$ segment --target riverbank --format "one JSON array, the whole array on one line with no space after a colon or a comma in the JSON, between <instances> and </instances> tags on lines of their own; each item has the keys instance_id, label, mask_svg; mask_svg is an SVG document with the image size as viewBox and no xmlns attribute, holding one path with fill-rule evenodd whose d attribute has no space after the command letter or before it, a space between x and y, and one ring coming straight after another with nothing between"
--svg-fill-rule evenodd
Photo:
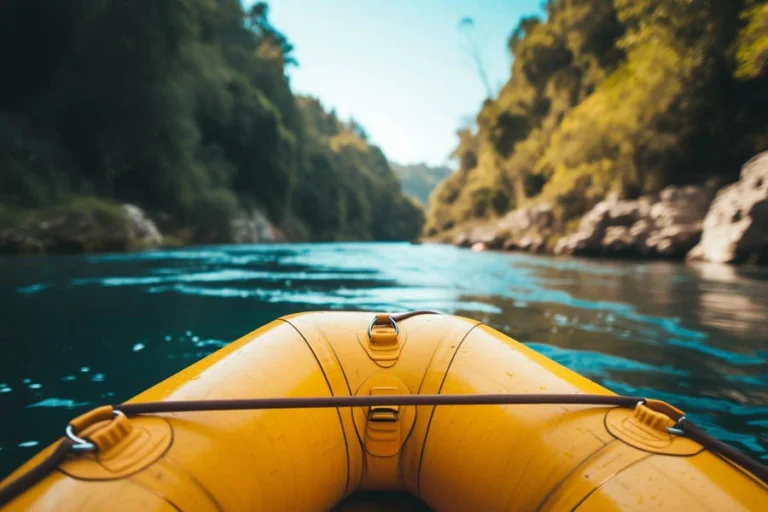
<instances>
[{"instance_id":1,"label":"riverbank","mask_svg":"<svg viewBox=\"0 0 768 512\"><path fill-rule=\"evenodd\" d=\"M15 208L0 204L0 254L33 254L126 251L157 247L165 242L154 222L136 205L118 203L94 197L77 197L49 207L32 209Z\"/></svg>"},{"instance_id":2,"label":"riverbank","mask_svg":"<svg viewBox=\"0 0 768 512\"><path fill-rule=\"evenodd\" d=\"M551 204L545 202L514 210L501 217L475 220L420 240L485 250L518 251L539 254L657 260L683 260L738 264L768 264L768 151L755 157L744 165L738 181L723 187L711 182L706 186L668 186L657 194L626 200L612 195L599 202L580 219L563 222ZM177 225L162 214L151 215L135 205L91 197L79 197L49 208L30 210L16 210L0 205L0 254L47 254L97 252L118 252L187 245L196 241L194 229ZM272 243L295 239L271 223L261 210L243 211L231 220L229 233L223 243Z\"/></svg>"},{"instance_id":3,"label":"riverbank","mask_svg":"<svg viewBox=\"0 0 768 512\"><path fill-rule=\"evenodd\" d=\"M744 165L738 182L722 187L713 182L705 186L669 186L659 193L629 200L611 196L598 203L580 219L566 223L559 220L551 203L542 203L511 211L502 217L461 225L435 236L425 237L425 241L445 243L482 250L486 249L516 251L544 254L618 258L682 260L737 264L768 264L768 151L755 157Z\"/></svg>"},{"instance_id":4,"label":"riverbank","mask_svg":"<svg viewBox=\"0 0 768 512\"><path fill-rule=\"evenodd\" d=\"M53 206L37 209L19 209L0 204L0 254L57 254L137 251L161 247L177 247L192 244L195 240L195 230L191 227L181 227L166 215L157 214L157 222L145 211L134 204L117 202L95 197L77 197ZM242 212L231 220L229 243L252 243L285 241L285 235L271 223L261 211L256 209Z\"/></svg>"}]
</instances>

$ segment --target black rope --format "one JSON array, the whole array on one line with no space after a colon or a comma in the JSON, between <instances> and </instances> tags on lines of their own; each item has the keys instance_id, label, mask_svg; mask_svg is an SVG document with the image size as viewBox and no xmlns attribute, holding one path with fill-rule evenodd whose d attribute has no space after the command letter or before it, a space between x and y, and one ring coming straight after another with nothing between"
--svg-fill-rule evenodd
<instances>
[{"instance_id":1,"label":"black rope","mask_svg":"<svg viewBox=\"0 0 768 512\"><path fill-rule=\"evenodd\" d=\"M129 415L158 413L248 410L293 409L352 407L397 405L402 406L518 405L553 404L633 407L640 402L650 407L643 397L607 395L551 394L487 394L469 395L419 395L306 397L173 401L127 403L112 405L113 409ZM677 427L693 440L712 452L722 456L746 470L764 483L768 485L768 468L728 445L711 437L690 421L682 417L677 420ZM71 450L74 442L64 437L49 456L15 480L0 489L0 506L5 505L57 468Z\"/></svg>"},{"instance_id":2,"label":"black rope","mask_svg":"<svg viewBox=\"0 0 768 512\"><path fill-rule=\"evenodd\" d=\"M435 394L429 395L357 396L299 397L211 400L167 401L115 404L111 407L128 415L156 413L207 411L292 409L380 406L495 405L545 404L566 404L634 407L639 401L644 401L643 397L633 397L609 395L545 394Z\"/></svg>"},{"instance_id":3,"label":"black rope","mask_svg":"<svg viewBox=\"0 0 768 512\"><path fill-rule=\"evenodd\" d=\"M11 482L0 489L0 507L2 507L14 499L23 492L37 483L58 467L70 451L74 443L73 441L67 438L62 438L52 453L48 455L45 459Z\"/></svg>"},{"instance_id":4,"label":"black rope","mask_svg":"<svg viewBox=\"0 0 768 512\"><path fill-rule=\"evenodd\" d=\"M398 314L391 315L392 319L399 322L408 318L419 315L443 314L439 312L434 310L416 310L414 311L410 311Z\"/></svg>"},{"instance_id":5,"label":"black rope","mask_svg":"<svg viewBox=\"0 0 768 512\"><path fill-rule=\"evenodd\" d=\"M768 466L762 464L739 451L727 444L712 437L699 427L684 417L677 422L677 427L685 433L687 437L697 442L710 451L718 454L747 470L764 483L768 484Z\"/></svg>"}]
</instances>

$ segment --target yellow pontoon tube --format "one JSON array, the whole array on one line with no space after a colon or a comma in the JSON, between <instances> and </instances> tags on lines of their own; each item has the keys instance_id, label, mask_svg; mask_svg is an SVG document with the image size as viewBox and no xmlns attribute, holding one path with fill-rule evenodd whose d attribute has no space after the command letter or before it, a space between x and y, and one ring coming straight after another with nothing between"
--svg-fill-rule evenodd
<instances>
[{"instance_id":1,"label":"yellow pontoon tube","mask_svg":"<svg viewBox=\"0 0 768 512\"><path fill-rule=\"evenodd\" d=\"M711 450L679 430L679 410L651 400L622 408L620 397L488 327L470 319L436 314L389 316L370 313L327 312L283 317L249 334L119 406L99 408L72 421L69 436L41 452L2 483L9 501L3 510L282 511L326 511L357 490L409 491L435 511L768 510L768 489L759 472ZM221 400L293 398L321 397L340 407L297 408L301 401L276 409L186 410L170 407L178 402L226 407ZM520 403L473 405L415 405L425 395L455 396L502 395L535 402L538 396L567 395L575 401L597 394L592 403ZM136 415L153 405L167 412ZM16 484L15 497L7 491Z\"/></svg>"}]
</instances>

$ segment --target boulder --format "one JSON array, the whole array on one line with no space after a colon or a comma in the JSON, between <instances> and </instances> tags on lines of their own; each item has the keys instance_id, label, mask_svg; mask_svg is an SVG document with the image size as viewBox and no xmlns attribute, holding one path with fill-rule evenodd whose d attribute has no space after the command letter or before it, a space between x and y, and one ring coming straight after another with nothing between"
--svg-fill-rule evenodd
<instances>
[{"instance_id":1,"label":"boulder","mask_svg":"<svg viewBox=\"0 0 768 512\"><path fill-rule=\"evenodd\" d=\"M518 209L510 212L498 221L498 228L509 232L516 233L524 232L533 229L542 230L551 229L554 219L554 217L551 205L546 203Z\"/></svg>"},{"instance_id":2,"label":"boulder","mask_svg":"<svg viewBox=\"0 0 768 512\"><path fill-rule=\"evenodd\" d=\"M650 208L650 218L658 227L666 227L700 222L706 215L710 200L707 191L702 187L689 186L683 187L670 187L664 189L660 194L660 200Z\"/></svg>"},{"instance_id":3,"label":"boulder","mask_svg":"<svg viewBox=\"0 0 768 512\"><path fill-rule=\"evenodd\" d=\"M454 245L460 247L470 247L472 244L470 240L469 234L462 232L454 236L451 242Z\"/></svg>"},{"instance_id":4,"label":"boulder","mask_svg":"<svg viewBox=\"0 0 768 512\"><path fill-rule=\"evenodd\" d=\"M518 243L518 239L514 237L504 241L502 245L502 250L507 251L515 251L520 250L519 244Z\"/></svg>"},{"instance_id":5,"label":"boulder","mask_svg":"<svg viewBox=\"0 0 768 512\"><path fill-rule=\"evenodd\" d=\"M602 240L606 229L610 224L611 215L610 211L612 206L617 202L612 199L611 199L599 203L583 216L579 224L578 231L572 235L561 238L555 245L554 252L559 255L565 254L589 256L600 253Z\"/></svg>"},{"instance_id":6,"label":"boulder","mask_svg":"<svg viewBox=\"0 0 768 512\"><path fill-rule=\"evenodd\" d=\"M546 237L552 228L554 217L551 205L544 203L512 211L501 218L488 224L473 227L468 231L458 233L452 238L451 243L461 247L471 247L481 243L484 248L491 250L517 250L535 252L542 252L546 246Z\"/></svg>"},{"instance_id":7,"label":"boulder","mask_svg":"<svg viewBox=\"0 0 768 512\"><path fill-rule=\"evenodd\" d=\"M607 228L601 243L602 249L604 254L617 255L621 255L627 252L631 252L635 247L635 239L630 233L630 229L624 226L612 226Z\"/></svg>"},{"instance_id":8,"label":"boulder","mask_svg":"<svg viewBox=\"0 0 768 512\"><path fill-rule=\"evenodd\" d=\"M599 203L582 218L577 232L559 240L555 246L555 253L589 256L609 255L613 256L683 258L687 251L697 243L701 232L701 222L706 212L708 197L707 192L701 187L671 187L664 188L658 196L644 196L634 200L618 200L613 197Z\"/></svg>"},{"instance_id":9,"label":"boulder","mask_svg":"<svg viewBox=\"0 0 768 512\"><path fill-rule=\"evenodd\" d=\"M540 204L515 210L506 215L499 223L502 232L506 234L505 240L502 244L503 250L516 250L535 253L545 252L547 238L551 232L554 221L554 215L551 205L547 203Z\"/></svg>"},{"instance_id":10,"label":"boulder","mask_svg":"<svg viewBox=\"0 0 768 512\"><path fill-rule=\"evenodd\" d=\"M271 223L263 212L258 209L254 209L246 211L242 211L231 220L231 229L233 242L238 243L272 243L286 240L283 234Z\"/></svg>"},{"instance_id":11,"label":"boulder","mask_svg":"<svg viewBox=\"0 0 768 512\"><path fill-rule=\"evenodd\" d=\"M612 201L603 201L599 203L582 218L579 224L578 232L580 236L588 246L597 248L606 228L611 225L611 209L616 203Z\"/></svg>"},{"instance_id":12,"label":"boulder","mask_svg":"<svg viewBox=\"0 0 768 512\"><path fill-rule=\"evenodd\" d=\"M720 190L714 200L704 220L701 241L688 253L688 261L705 261L717 263L768 263L768 152L764 152L751 160L743 167L739 181Z\"/></svg>"},{"instance_id":13,"label":"boulder","mask_svg":"<svg viewBox=\"0 0 768 512\"><path fill-rule=\"evenodd\" d=\"M129 236L132 240L133 244L145 248L152 248L160 246L163 242L163 238L154 221L148 217L145 211L133 204L126 203L121 205L121 209L127 222L127 228L129 232Z\"/></svg>"},{"instance_id":14,"label":"boulder","mask_svg":"<svg viewBox=\"0 0 768 512\"><path fill-rule=\"evenodd\" d=\"M641 218L643 208L639 201L621 201L612 204L608 203L607 217L607 221L610 226L631 226Z\"/></svg>"},{"instance_id":15,"label":"boulder","mask_svg":"<svg viewBox=\"0 0 768 512\"><path fill-rule=\"evenodd\" d=\"M31 211L15 225L0 230L0 253L63 253L86 252L123 251L157 247L163 242L163 238L155 224L140 207L130 204L117 204L110 201L96 198L81 198L68 204L54 206L47 209Z\"/></svg>"},{"instance_id":16,"label":"boulder","mask_svg":"<svg viewBox=\"0 0 768 512\"><path fill-rule=\"evenodd\" d=\"M584 232L577 232L575 234L561 238L555 245L553 252L557 255L579 255L590 256L595 254L600 249L595 244L595 238Z\"/></svg>"},{"instance_id":17,"label":"boulder","mask_svg":"<svg viewBox=\"0 0 768 512\"><path fill-rule=\"evenodd\" d=\"M543 237L539 236L526 236L519 240L517 245L519 250L527 252L536 253L540 253L544 251L545 245L545 241Z\"/></svg>"},{"instance_id":18,"label":"boulder","mask_svg":"<svg viewBox=\"0 0 768 512\"><path fill-rule=\"evenodd\" d=\"M665 227L660 230L653 232L646 240L645 245L650 252L665 257L678 257L687 254L700 240L702 231L701 226L701 222L689 225L676 225Z\"/></svg>"},{"instance_id":19,"label":"boulder","mask_svg":"<svg viewBox=\"0 0 768 512\"><path fill-rule=\"evenodd\" d=\"M630 236L632 236L637 243L644 243L651 234L654 228L654 224L649 220L644 218L639 220L634 224L630 227L629 232Z\"/></svg>"},{"instance_id":20,"label":"boulder","mask_svg":"<svg viewBox=\"0 0 768 512\"><path fill-rule=\"evenodd\" d=\"M562 255L573 254L573 250L569 246L571 242L571 236L561 237L561 238L557 240L553 249L553 254L558 255Z\"/></svg>"},{"instance_id":21,"label":"boulder","mask_svg":"<svg viewBox=\"0 0 768 512\"><path fill-rule=\"evenodd\" d=\"M501 249L504 241L504 237L500 231L499 226L495 224L474 227L469 234L469 239L472 244L483 244L488 249Z\"/></svg>"}]
</instances>

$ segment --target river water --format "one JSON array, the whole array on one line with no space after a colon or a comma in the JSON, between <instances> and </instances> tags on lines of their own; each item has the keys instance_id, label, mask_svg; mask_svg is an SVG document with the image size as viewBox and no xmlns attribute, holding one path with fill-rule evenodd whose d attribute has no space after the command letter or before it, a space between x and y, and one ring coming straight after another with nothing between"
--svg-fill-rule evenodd
<instances>
[{"instance_id":1,"label":"river water","mask_svg":"<svg viewBox=\"0 0 768 512\"><path fill-rule=\"evenodd\" d=\"M432 309L477 318L619 393L661 398L681 408L714 435L767 463L768 453L768 270L658 263L638 263L561 259L502 253L474 253L448 246L397 244L286 245L205 247L114 255L0 258L0 478L61 434L68 419L96 405L122 401L272 319L292 312L332 309L393 310Z\"/></svg>"}]
</instances>

